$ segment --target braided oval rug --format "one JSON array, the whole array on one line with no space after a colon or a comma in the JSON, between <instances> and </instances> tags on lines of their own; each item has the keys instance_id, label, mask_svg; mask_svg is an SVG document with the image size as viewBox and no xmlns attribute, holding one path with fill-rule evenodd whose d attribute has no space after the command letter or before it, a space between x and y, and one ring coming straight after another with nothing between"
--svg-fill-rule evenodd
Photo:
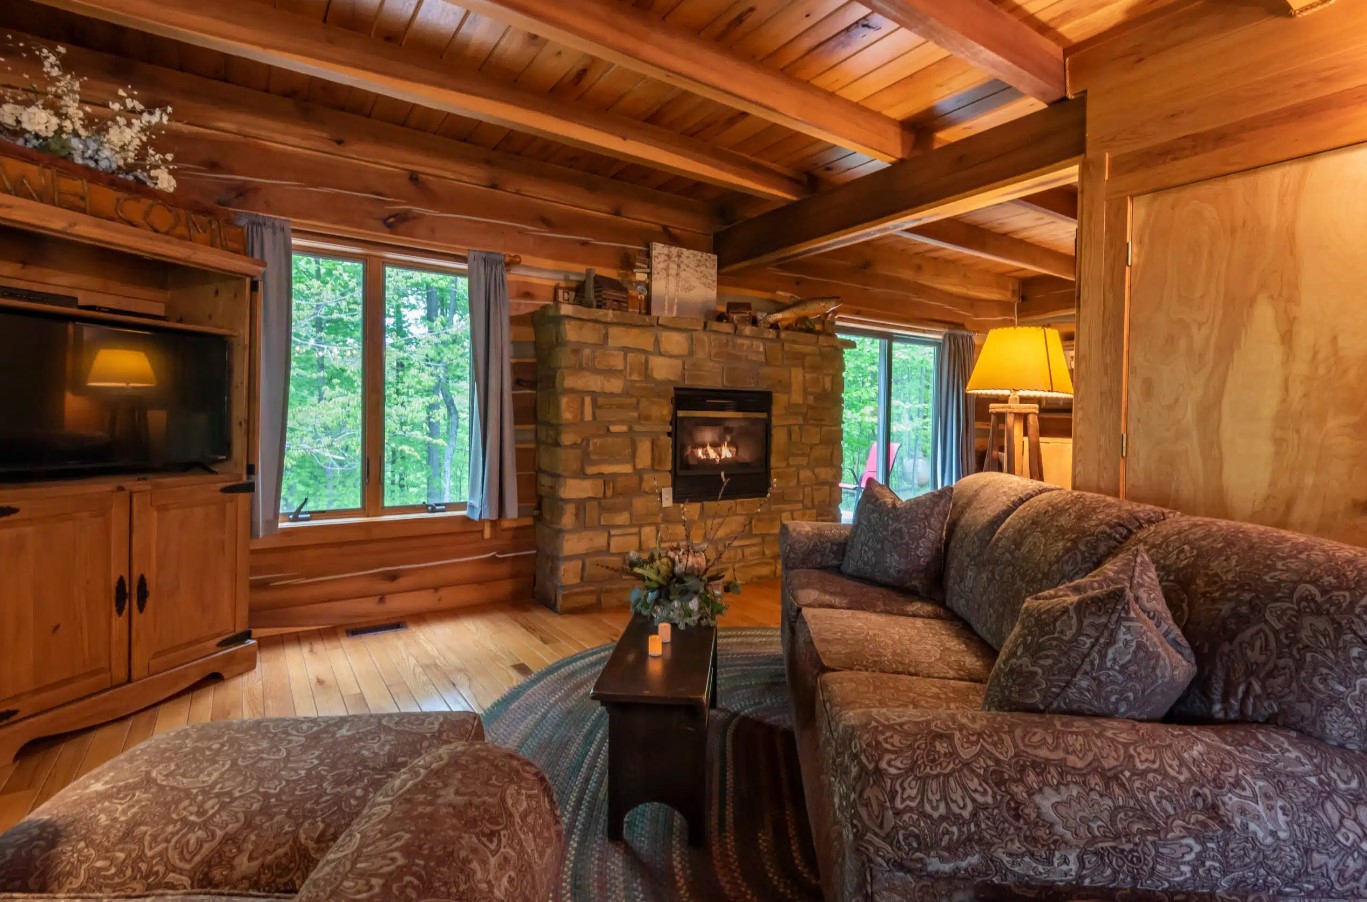
<instances>
[{"instance_id":1,"label":"braided oval rug","mask_svg":"<svg viewBox=\"0 0 1367 902\"><path fill-rule=\"evenodd\" d=\"M711 775L708 846L696 850L689 845L684 819L662 804L639 805L627 816L623 843L607 840L607 715L588 696L611 651L611 645L587 650L541 670L503 696L484 715L488 740L516 750L539 765L553 784L565 824L567 854L556 898L568 902L774 900L817 900L821 898L804 804L777 628L722 628L719 633L719 705L712 715L708 734Z\"/></svg>"}]
</instances>

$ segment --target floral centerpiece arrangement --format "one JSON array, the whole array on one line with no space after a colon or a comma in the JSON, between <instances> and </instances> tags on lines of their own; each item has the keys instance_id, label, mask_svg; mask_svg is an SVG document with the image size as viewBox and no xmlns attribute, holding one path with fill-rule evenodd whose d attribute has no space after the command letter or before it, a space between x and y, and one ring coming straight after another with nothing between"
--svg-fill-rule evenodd
<instances>
[{"instance_id":1,"label":"floral centerpiece arrangement","mask_svg":"<svg viewBox=\"0 0 1367 902\"><path fill-rule=\"evenodd\" d=\"M700 542L694 542L686 515L683 522L685 538L682 542L657 548L647 552L632 552L627 557L624 573L637 577L642 584L633 588L630 597L631 611L650 618L654 624L668 623L684 628L692 626L713 626L728 607L724 596L741 592L738 582L726 579L722 562L728 550L745 529L739 530L720 545L716 544L725 518L717 518L710 533ZM746 522L747 527L769 502L768 496ZM718 499L725 493L726 479L723 473L723 487Z\"/></svg>"},{"instance_id":2,"label":"floral centerpiece arrangement","mask_svg":"<svg viewBox=\"0 0 1367 902\"><path fill-rule=\"evenodd\" d=\"M44 74L41 80L28 79L24 88L0 89L0 138L31 149L168 192L175 190L176 182L172 174L173 154L157 152L151 145L169 122L170 108L146 108L131 89L119 89L117 98L97 107L84 104L81 96L82 80L65 71L61 61L66 49L11 40L11 45L21 58L37 60ZM0 57L0 62L11 74L15 70Z\"/></svg>"}]
</instances>

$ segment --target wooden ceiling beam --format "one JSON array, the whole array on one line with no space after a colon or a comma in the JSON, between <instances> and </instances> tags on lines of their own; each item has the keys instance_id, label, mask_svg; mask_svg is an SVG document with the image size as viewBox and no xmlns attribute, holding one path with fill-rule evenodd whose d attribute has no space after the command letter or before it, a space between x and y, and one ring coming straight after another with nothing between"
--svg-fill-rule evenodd
<instances>
[{"instance_id":1,"label":"wooden ceiling beam","mask_svg":"<svg viewBox=\"0 0 1367 902\"><path fill-rule=\"evenodd\" d=\"M989 0L862 0L863 5L908 29L1026 94L1046 103L1052 103L1067 96L1063 48L1039 33Z\"/></svg>"},{"instance_id":2,"label":"wooden ceiling beam","mask_svg":"<svg viewBox=\"0 0 1367 902\"><path fill-rule=\"evenodd\" d=\"M1078 222L1078 207L1079 197L1077 191L1072 188L1060 186L1056 188L1032 194L1016 199L1013 203L1016 207L1047 217L1068 225L1076 226Z\"/></svg>"},{"instance_id":3,"label":"wooden ceiling beam","mask_svg":"<svg viewBox=\"0 0 1367 902\"><path fill-rule=\"evenodd\" d=\"M1076 278L1076 261L1073 255L1059 252L1034 243L952 219L945 219L907 229L896 234L911 241L1041 273L1071 280Z\"/></svg>"},{"instance_id":4,"label":"wooden ceiling beam","mask_svg":"<svg viewBox=\"0 0 1367 902\"><path fill-rule=\"evenodd\" d=\"M470 117L753 194L790 199L807 194L806 177L653 125L515 86L474 70L450 66L434 56L409 50L255 2L204 3L199 0L37 0L45 5L441 111Z\"/></svg>"},{"instance_id":5,"label":"wooden ceiling beam","mask_svg":"<svg viewBox=\"0 0 1367 902\"><path fill-rule=\"evenodd\" d=\"M618 0L447 0L466 9L569 46L688 91L818 139L889 162L911 156L916 142L915 131L890 117L727 50L712 41L672 27L658 17Z\"/></svg>"},{"instance_id":6,"label":"wooden ceiling beam","mask_svg":"<svg viewBox=\"0 0 1367 902\"><path fill-rule=\"evenodd\" d=\"M723 271L814 254L866 240L871 237L981 209L1075 181L1078 163L1085 151L1085 99L1063 102L1009 123L979 133L802 200L797 201L718 231L714 245Z\"/></svg>"},{"instance_id":7,"label":"wooden ceiling beam","mask_svg":"<svg viewBox=\"0 0 1367 902\"><path fill-rule=\"evenodd\" d=\"M849 320L941 328L965 328L979 332L1013 322L1013 309L1004 305L954 295L924 284L887 275L872 274L813 264L808 261L797 261L778 268L758 268L741 273L722 274L719 278L719 293L747 295L772 299L777 293L795 298L819 296L838 296L842 300L838 317Z\"/></svg>"},{"instance_id":8,"label":"wooden ceiling beam","mask_svg":"<svg viewBox=\"0 0 1367 902\"><path fill-rule=\"evenodd\" d=\"M166 68L137 62L69 45L63 60L82 77L85 99L103 102L117 99L117 92L131 84L148 106L172 106L174 126L190 126L358 161L384 165L418 174L446 178L533 199L673 229L710 234L718 222L710 205L674 195L336 110ZM42 75L38 60L12 54L0 71L0 85L22 89ZM20 35L31 42L42 39Z\"/></svg>"}]
</instances>

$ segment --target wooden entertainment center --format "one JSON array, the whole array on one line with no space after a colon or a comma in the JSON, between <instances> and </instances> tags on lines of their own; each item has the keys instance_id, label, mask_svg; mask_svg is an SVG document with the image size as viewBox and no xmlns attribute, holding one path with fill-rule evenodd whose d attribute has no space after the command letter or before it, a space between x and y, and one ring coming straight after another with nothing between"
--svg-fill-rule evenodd
<instances>
[{"instance_id":1,"label":"wooden entertainment center","mask_svg":"<svg viewBox=\"0 0 1367 902\"><path fill-rule=\"evenodd\" d=\"M263 266L246 255L244 234L225 211L189 208L158 192L5 146L0 152L0 286L42 293L0 300L0 310L73 311L44 302L43 294L77 298L83 321L224 336L230 348L231 456L209 472L115 475L30 483L0 483L0 765L10 762L25 742L79 729L147 707L210 676L228 677L254 668L257 648L247 627L248 551L251 490L247 466L254 457L255 419L250 380L256 327L254 282ZM150 319L140 313L161 310L165 318Z\"/></svg>"}]
</instances>

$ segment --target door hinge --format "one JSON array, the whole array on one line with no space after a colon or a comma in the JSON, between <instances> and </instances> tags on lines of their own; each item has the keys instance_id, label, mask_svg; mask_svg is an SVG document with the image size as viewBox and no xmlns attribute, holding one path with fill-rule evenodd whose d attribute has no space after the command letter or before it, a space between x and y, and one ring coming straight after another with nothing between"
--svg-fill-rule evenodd
<instances>
[{"instance_id":1,"label":"door hinge","mask_svg":"<svg viewBox=\"0 0 1367 902\"><path fill-rule=\"evenodd\" d=\"M115 589L115 603L116 617L122 617L127 607L128 595L128 590L126 578L121 574L117 581Z\"/></svg>"},{"instance_id":2,"label":"door hinge","mask_svg":"<svg viewBox=\"0 0 1367 902\"><path fill-rule=\"evenodd\" d=\"M226 494L253 494L255 491L255 482L251 480L240 482L220 487L220 492Z\"/></svg>"},{"instance_id":3,"label":"door hinge","mask_svg":"<svg viewBox=\"0 0 1367 902\"><path fill-rule=\"evenodd\" d=\"M1126 458L1128 454L1128 433L1122 433L1120 441L1120 455L1122 458Z\"/></svg>"},{"instance_id":4,"label":"door hinge","mask_svg":"<svg viewBox=\"0 0 1367 902\"><path fill-rule=\"evenodd\" d=\"M138 578L136 589L136 603L138 614L144 613L150 593L145 574L140 574Z\"/></svg>"},{"instance_id":5,"label":"door hinge","mask_svg":"<svg viewBox=\"0 0 1367 902\"><path fill-rule=\"evenodd\" d=\"M11 719L19 713L18 709L7 709L0 712L0 724Z\"/></svg>"},{"instance_id":6,"label":"door hinge","mask_svg":"<svg viewBox=\"0 0 1367 902\"><path fill-rule=\"evenodd\" d=\"M1133 242L1127 240L1126 245L1126 266L1133 266L1134 257L1133 254Z\"/></svg>"},{"instance_id":7,"label":"door hinge","mask_svg":"<svg viewBox=\"0 0 1367 902\"><path fill-rule=\"evenodd\" d=\"M19 513L21 509L11 506L0 506L0 518L3 518L15 515Z\"/></svg>"},{"instance_id":8,"label":"door hinge","mask_svg":"<svg viewBox=\"0 0 1367 902\"><path fill-rule=\"evenodd\" d=\"M239 645L252 640L252 629L247 629L224 638L217 643L217 647L222 648L227 648Z\"/></svg>"}]
</instances>

